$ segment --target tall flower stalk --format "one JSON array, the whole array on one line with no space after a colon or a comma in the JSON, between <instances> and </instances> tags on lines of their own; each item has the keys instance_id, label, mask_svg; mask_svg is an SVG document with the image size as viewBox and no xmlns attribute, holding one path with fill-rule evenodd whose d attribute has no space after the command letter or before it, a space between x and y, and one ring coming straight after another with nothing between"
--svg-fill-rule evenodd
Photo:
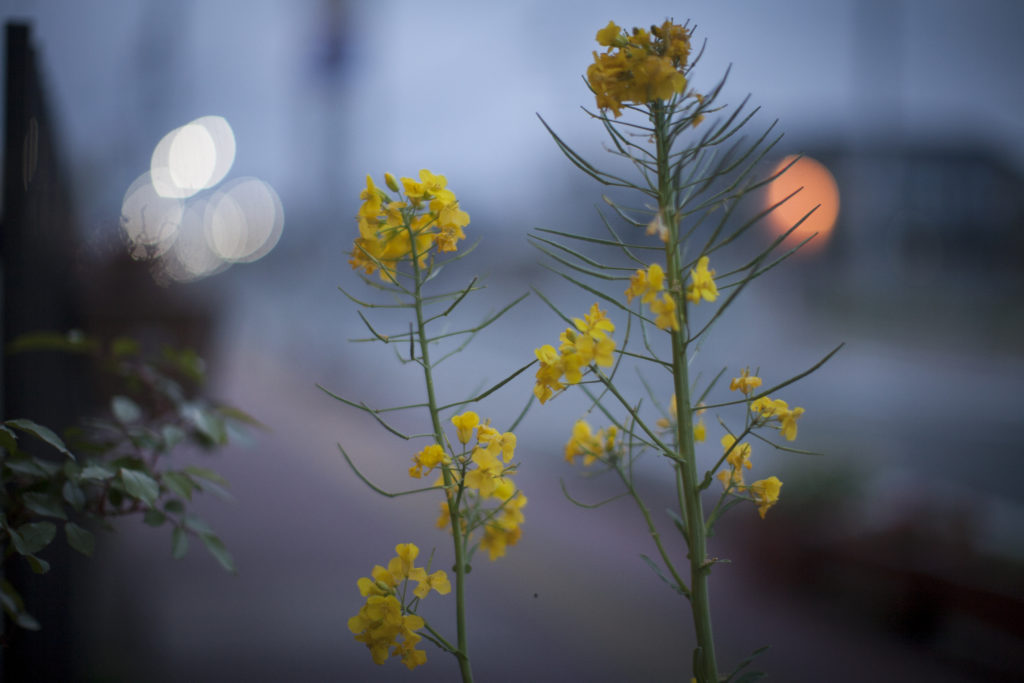
<instances>
[{"instance_id":1,"label":"tall flower stalk","mask_svg":"<svg viewBox=\"0 0 1024 683\"><path fill-rule=\"evenodd\" d=\"M781 450L795 450L761 434L765 430L777 429L784 440L793 441L804 409L767 397L822 365L838 347L809 370L761 392L762 379L745 369L729 385L742 396L705 404L728 369L724 368L704 387L690 377L690 365L710 328L750 283L796 251L776 252L790 230L753 258L718 276L711 266L771 208L741 220L743 198L775 177L754 178L760 163L779 138L769 139L774 124L751 144L736 135L755 113L743 114L744 105L717 121L702 125L705 116L725 110L716 103L725 79L706 94L690 88L691 30L667 20L662 25L624 31L612 22L596 34L603 51L595 53L586 77L599 109L590 115L602 123L612 142L612 153L630 163L637 174L632 178L599 169L547 128L571 163L606 186L626 189L645 198L648 209L629 208L610 198L604 198L619 219L646 232L645 238L622 237L605 218L606 238L544 229L534 232L535 245L555 262L554 272L607 303L612 316L596 302L584 320L568 317L548 298L538 293L571 326L561 335L559 349L547 344L534 351L539 363L534 392L542 404L572 385L580 385L589 399L589 411L599 411L611 424L595 433L586 420L577 421L564 453L571 463L581 456L585 465L600 464L616 474L641 512L659 559L644 558L671 588L689 601L695 635L692 675L699 683L717 683L720 678L709 593L709 578L717 559L708 554L708 539L719 516L736 504L752 500L762 517L777 502L782 483L774 475L746 485L743 470L752 468L750 436ZM634 462L644 452L656 453L671 470L676 492L676 509L669 514L686 548L676 551L662 536L633 476ZM627 397L616 381L625 362L670 375L671 402L654 421L640 399ZM723 429L722 452L707 469L701 468L698 448L708 432L700 413L715 410ZM657 388L638 367L653 404L662 405ZM716 478L723 487L710 507L704 496ZM613 317L626 319L622 342L615 341ZM581 253L585 249L618 252L610 261ZM628 280L624 294L606 290ZM729 411L741 414L730 423L723 416Z\"/></svg>"},{"instance_id":2,"label":"tall flower stalk","mask_svg":"<svg viewBox=\"0 0 1024 683\"><path fill-rule=\"evenodd\" d=\"M356 639L366 645L377 665L395 657L412 670L426 662L426 653L416 646L424 639L456 658L463 682L473 680L466 615L466 580L475 551L484 550L493 561L519 540L526 498L514 484L516 439L511 427L503 433L471 411L452 414L491 394L528 367L524 367L480 394L443 403L435 378L435 368L463 349L474 336L519 302L523 296L473 326L453 331L435 331L468 295L482 288L476 278L460 289L438 292L427 291L444 265L467 255L472 249L459 250L469 219L443 177L422 169L418 180L385 175L385 188L379 188L368 175L358 216L359 236L355 239L349 264L363 275L364 283L386 296L387 303L366 301L341 290L368 313L358 312L371 336L353 341L392 344L402 365L413 364L421 371L425 396L422 401L378 409L324 390L342 403L365 412L390 433L406 441L426 441L426 445L413 455L408 475L418 481L436 471L437 479L430 485L391 494L366 479L339 443L340 452L361 480L387 498L422 493L442 496L438 528L451 528L454 582L456 635L453 643L420 614L421 603L432 591L445 596L453 589L447 572L415 565L420 552L414 543L399 543L387 566L377 565L357 586L366 603L348 624ZM428 421L430 430L419 434L406 434L388 421L390 412L419 411ZM370 314L388 318L398 329L383 334L369 319ZM389 313L402 315L397 324Z\"/></svg>"}]
</instances>

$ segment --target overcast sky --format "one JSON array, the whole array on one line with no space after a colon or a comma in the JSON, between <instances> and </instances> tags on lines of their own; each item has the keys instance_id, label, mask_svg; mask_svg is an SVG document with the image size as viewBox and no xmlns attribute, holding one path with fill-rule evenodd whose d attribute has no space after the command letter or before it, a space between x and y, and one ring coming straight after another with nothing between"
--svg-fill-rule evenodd
<instances>
[{"instance_id":1,"label":"overcast sky","mask_svg":"<svg viewBox=\"0 0 1024 683\"><path fill-rule=\"evenodd\" d=\"M242 13L235 2L113 0L102 2L3 0L3 17L31 19L72 167L82 173L75 186L88 220L98 221L148 163L153 146L168 131L204 114L223 115L234 128L239 148L233 175L257 175L274 184L287 204L329 201L329 188L358 183L366 171L387 169L407 175L426 165L462 179L458 185L497 201L509 181L528 194L559 187L550 170L559 157L534 115L539 112L569 139L585 146L599 143L597 131L576 135L586 120L577 107L591 104L580 78L594 46L594 33L611 18L623 26L690 17L709 44L694 83L709 87L731 62L730 101L748 93L790 136L862 141L875 135L955 142L967 140L1004 150L1024 166L1024 90L1018 86L1024 46L1017 33L1024 22L1024 4L1010 0L916 0L729 2L635 2L628 5L606 1L477 3L391 1L342 5L339 62L329 62L331 2L251 0Z\"/></svg>"}]
</instances>

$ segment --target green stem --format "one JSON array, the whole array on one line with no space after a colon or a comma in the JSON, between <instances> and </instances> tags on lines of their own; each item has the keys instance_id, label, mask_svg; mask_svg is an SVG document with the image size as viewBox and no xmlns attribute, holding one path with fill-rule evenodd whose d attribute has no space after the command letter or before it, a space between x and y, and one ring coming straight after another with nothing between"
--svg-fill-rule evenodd
<instances>
[{"instance_id":1,"label":"green stem","mask_svg":"<svg viewBox=\"0 0 1024 683\"><path fill-rule=\"evenodd\" d=\"M443 465L442 472L449 509L454 549L457 639L457 649L452 651L459 664L463 683L471 683L473 678L467 643L467 631L465 609L465 580L466 576L465 539L461 531L462 523L458 502L451 494L453 479L450 468ZM412 249L413 278L415 285L413 295L420 354L420 363L423 369L427 392L427 401L436 442L442 446L445 442L440 420L440 413L434 387L423 306L422 287L426 278L422 276L416 246L416 235L407 223Z\"/></svg>"},{"instance_id":2,"label":"green stem","mask_svg":"<svg viewBox=\"0 0 1024 683\"><path fill-rule=\"evenodd\" d=\"M677 475L677 490L680 500L680 513L686 524L691 575L690 584L690 598L698 649L694 659L694 675L699 683L717 683L718 675L712 626L708 584L710 566L707 562L707 543L703 509L701 504L693 434L693 412L689 390L687 355L687 315L678 243L679 230L675 191L669 160L671 150L668 129L670 115L663 102L652 104L652 121L654 125L657 150L659 210L669 233L666 243L666 272L668 279L668 290L676 301L676 318L679 329L671 332L673 372L677 408L676 427L681 460L674 463Z\"/></svg>"},{"instance_id":3,"label":"green stem","mask_svg":"<svg viewBox=\"0 0 1024 683\"><path fill-rule=\"evenodd\" d=\"M654 524L648 509L630 479L622 469L621 463L615 463L615 469L621 480L626 487L628 492L639 508L645 520L649 532L667 569L676 583L676 586L683 595L690 597L689 590L676 568L662 542L658 531Z\"/></svg>"}]
</instances>

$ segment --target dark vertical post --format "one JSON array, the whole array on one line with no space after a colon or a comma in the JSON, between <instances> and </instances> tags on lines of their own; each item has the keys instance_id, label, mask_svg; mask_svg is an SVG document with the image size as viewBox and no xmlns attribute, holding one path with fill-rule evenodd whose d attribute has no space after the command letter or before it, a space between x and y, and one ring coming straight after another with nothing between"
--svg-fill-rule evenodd
<instances>
[{"instance_id":1,"label":"dark vertical post","mask_svg":"<svg viewBox=\"0 0 1024 683\"><path fill-rule=\"evenodd\" d=\"M6 27L6 71L3 135L3 192L0 225L0 322L4 344L24 333L41 330L62 331L75 327L76 291L73 263L76 235L70 197L59 162L58 139L47 106L45 86L31 42L30 26L11 22ZM53 568L44 576L33 575L21 558L13 558L3 566L6 577L24 597L28 611L43 624L41 632L28 632L4 623L3 680L71 680L70 573L67 545L59 537L43 554ZM84 400L80 366L64 354L41 353L12 356L4 354L0 363L0 418L30 418L59 431L72 423Z\"/></svg>"}]
</instances>

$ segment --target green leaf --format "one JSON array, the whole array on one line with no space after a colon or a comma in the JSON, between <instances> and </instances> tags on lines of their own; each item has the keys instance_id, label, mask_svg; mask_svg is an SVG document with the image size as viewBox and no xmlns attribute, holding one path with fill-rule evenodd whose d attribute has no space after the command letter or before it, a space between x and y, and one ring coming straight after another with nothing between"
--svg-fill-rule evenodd
<instances>
[{"instance_id":1,"label":"green leaf","mask_svg":"<svg viewBox=\"0 0 1024 683\"><path fill-rule=\"evenodd\" d=\"M203 534L199 536L207 549L226 571L233 573L237 573L233 559L221 540L216 535L210 534Z\"/></svg>"},{"instance_id":2,"label":"green leaf","mask_svg":"<svg viewBox=\"0 0 1024 683\"><path fill-rule=\"evenodd\" d=\"M134 455L125 455L105 464L118 470L121 468L125 468L131 470L146 470L146 463L141 457Z\"/></svg>"},{"instance_id":3,"label":"green leaf","mask_svg":"<svg viewBox=\"0 0 1024 683\"><path fill-rule=\"evenodd\" d=\"M116 419L123 424L131 424L140 420L142 415L141 409L131 398L121 395L116 395L111 400L111 410Z\"/></svg>"},{"instance_id":4,"label":"green leaf","mask_svg":"<svg viewBox=\"0 0 1024 683\"><path fill-rule=\"evenodd\" d=\"M20 596L11 584L6 579L0 579L0 604L2 604L4 610L18 626L27 630L40 630L40 624L32 616L25 612L23 602Z\"/></svg>"},{"instance_id":5,"label":"green leaf","mask_svg":"<svg viewBox=\"0 0 1024 683\"><path fill-rule=\"evenodd\" d=\"M54 496L44 493L29 492L24 494L22 498L27 508L39 515L49 517L54 517L60 519L67 519L67 515L64 511L62 502Z\"/></svg>"},{"instance_id":6,"label":"green leaf","mask_svg":"<svg viewBox=\"0 0 1024 683\"><path fill-rule=\"evenodd\" d=\"M666 577L657 563L645 554L641 554L640 556L645 562L667 586L679 594L688 597L688 591L683 587Z\"/></svg>"},{"instance_id":7,"label":"green leaf","mask_svg":"<svg viewBox=\"0 0 1024 683\"><path fill-rule=\"evenodd\" d=\"M0 425L0 447L12 453L17 451L17 438L14 432L4 425Z\"/></svg>"},{"instance_id":8,"label":"green leaf","mask_svg":"<svg viewBox=\"0 0 1024 683\"><path fill-rule=\"evenodd\" d=\"M164 443L164 449L168 451L172 449L186 438L185 432L175 425L164 425L161 431Z\"/></svg>"},{"instance_id":9,"label":"green leaf","mask_svg":"<svg viewBox=\"0 0 1024 683\"><path fill-rule=\"evenodd\" d=\"M229 485L227 480L217 473L208 469L195 466L186 466L185 471L189 474L204 480L201 484L197 482L193 482L196 488L213 494L223 500L232 500L233 498L229 492L221 487Z\"/></svg>"},{"instance_id":10,"label":"green leaf","mask_svg":"<svg viewBox=\"0 0 1024 683\"><path fill-rule=\"evenodd\" d=\"M160 435L141 425L126 427L126 432L132 444L137 450L144 451L150 451L158 449L162 447L163 441Z\"/></svg>"},{"instance_id":11,"label":"green leaf","mask_svg":"<svg viewBox=\"0 0 1024 683\"><path fill-rule=\"evenodd\" d=\"M69 352L86 353L93 351L96 347L96 342L85 336L80 330L72 330L65 334L52 332L37 332L21 335L10 342L6 348L8 354L19 353L29 351L43 351L48 350Z\"/></svg>"},{"instance_id":12,"label":"green leaf","mask_svg":"<svg viewBox=\"0 0 1024 683\"><path fill-rule=\"evenodd\" d=\"M72 548L86 556L92 557L95 545L95 539L92 533L72 522L67 522L64 527L67 542Z\"/></svg>"},{"instance_id":13,"label":"green leaf","mask_svg":"<svg viewBox=\"0 0 1024 683\"><path fill-rule=\"evenodd\" d=\"M179 500L173 499L168 501L164 504L164 508L165 512L173 514L181 514L185 512L185 508L184 504Z\"/></svg>"},{"instance_id":14,"label":"green leaf","mask_svg":"<svg viewBox=\"0 0 1024 683\"><path fill-rule=\"evenodd\" d=\"M12 542L18 553L27 556L33 555L43 549L52 541L56 534L56 526L51 522L34 522L23 524L16 529L9 530Z\"/></svg>"},{"instance_id":15,"label":"green leaf","mask_svg":"<svg viewBox=\"0 0 1024 683\"><path fill-rule=\"evenodd\" d=\"M208 469L196 466L187 466L184 471L191 475L213 482L222 486L227 486L229 485L228 481L216 472Z\"/></svg>"},{"instance_id":16,"label":"green leaf","mask_svg":"<svg viewBox=\"0 0 1024 683\"><path fill-rule=\"evenodd\" d=\"M675 511L670 508L666 508L665 511L667 515L671 518L674 525L684 538L688 538L685 522L683 520Z\"/></svg>"},{"instance_id":17,"label":"green leaf","mask_svg":"<svg viewBox=\"0 0 1024 683\"><path fill-rule=\"evenodd\" d=\"M196 382L202 382L204 377L205 365L203 359L199 357L195 351L191 349L174 349L166 346L163 350L163 355L164 359L180 372Z\"/></svg>"},{"instance_id":18,"label":"green leaf","mask_svg":"<svg viewBox=\"0 0 1024 683\"><path fill-rule=\"evenodd\" d=\"M3 464L12 472L29 476L44 477L47 473L45 469L38 464L34 458L25 456L21 457L8 458Z\"/></svg>"},{"instance_id":19,"label":"green leaf","mask_svg":"<svg viewBox=\"0 0 1024 683\"><path fill-rule=\"evenodd\" d=\"M154 390L166 399L178 409L185 402L185 392L179 383L167 377L159 377L154 382Z\"/></svg>"},{"instance_id":20,"label":"green leaf","mask_svg":"<svg viewBox=\"0 0 1024 683\"><path fill-rule=\"evenodd\" d=\"M763 646L753 651L749 657L740 662L730 674L725 679L726 683L751 683L767 676L763 672L751 671L741 674L741 671L751 664L755 659L769 649L769 646Z\"/></svg>"},{"instance_id":21,"label":"green leaf","mask_svg":"<svg viewBox=\"0 0 1024 683\"><path fill-rule=\"evenodd\" d=\"M181 559L187 553L188 545L188 537L184 528L180 526L174 528L172 535L172 557L175 559Z\"/></svg>"},{"instance_id":22,"label":"green leaf","mask_svg":"<svg viewBox=\"0 0 1024 683\"><path fill-rule=\"evenodd\" d=\"M74 459L74 455L69 451L61 438L49 428L27 419L9 419L2 424L30 434L47 443L70 458Z\"/></svg>"},{"instance_id":23,"label":"green leaf","mask_svg":"<svg viewBox=\"0 0 1024 683\"><path fill-rule=\"evenodd\" d=\"M192 423L198 432L214 444L223 445L227 440L227 434L223 420L216 415L195 404L189 404L182 407L181 412L182 417Z\"/></svg>"},{"instance_id":24,"label":"green leaf","mask_svg":"<svg viewBox=\"0 0 1024 683\"><path fill-rule=\"evenodd\" d=\"M232 420L246 424L250 426L269 431L269 427L251 415L237 408L230 406L222 405L217 407L221 415Z\"/></svg>"},{"instance_id":25,"label":"green leaf","mask_svg":"<svg viewBox=\"0 0 1024 683\"><path fill-rule=\"evenodd\" d=\"M152 507L156 505L157 499L159 495L159 484L152 478L148 475L140 471L127 469L122 467L119 471L121 479L126 491L130 496L143 501Z\"/></svg>"},{"instance_id":26,"label":"green leaf","mask_svg":"<svg viewBox=\"0 0 1024 683\"><path fill-rule=\"evenodd\" d=\"M714 526L721 517L727 512L738 505L743 504L749 500L744 497L737 496L726 502L715 506L705 523L706 534L708 538L714 537Z\"/></svg>"},{"instance_id":27,"label":"green leaf","mask_svg":"<svg viewBox=\"0 0 1024 683\"><path fill-rule=\"evenodd\" d=\"M219 485L211 481L205 481L200 484L198 483L195 484L197 489L212 494L221 500L230 501L234 500L233 496L225 489Z\"/></svg>"},{"instance_id":28,"label":"green leaf","mask_svg":"<svg viewBox=\"0 0 1024 683\"><path fill-rule=\"evenodd\" d=\"M39 457L32 458L39 469L43 471L44 477L51 478L57 475L62 469L59 463Z\"/></svg>"},{"instance_id":29,"label":"green leaf","mask_svg":"<svg viewBox=\"0 0 1024 683\"><path fill-rule=\"evenodd\" d=\"M143 520L145 524L155 527L161 526L167 519L164 513L156 509L150 508L144 514L144 518Z\"/></svg>"},{"instance_id":30,"label":"green leaf","mask_svg":"<svg viewBox=\"0 0 1024 683\"><path fill-rule=\"evenodd\" d=\"M191 501L192 492L197 486L188 475L180 472L168 471L161 474L161 479L163 483L170 491L176 495Z\"/></svg>"},{"instance_id":31,"label":"green leaf","mask_svg":"<svg viewBox=\"0 0 1024 683\"><path fill-rule=\"evenodd\" d=\"M80 475L80 479L88 480L103 481L111 478L116 475L116 471L106 465L93 463L86 466L82 471Z\"/></svg>"},{"instance_id":32,"label":"green leaf","mask_svg":"<svg viewBox=\"0 0 1024 683\"><path fill-rule=\"evenodd\" d=\"M0 579L0 604L8 614L15 614L21 610L23 606L20 597L16 592L11 584L7 580Z\"/></svg>"},{"instance_id":33,"label":"green leaf","mask_svg":"<svg viewBox=\"0 0 1024 683\"><path fill-rule=\"evenodd\" d=\"M83 508L86 502L86 498L83 490L70 480L65 482L62 488L62 494L64 499L76 512L80 512Z\"/></svg>"},{"instance_id":34,"label":"green leaf","mask_svg":"<svg viewBox=\"0 0 1024 683\"><path fill-rule=\"evenodd\" d=\"M50 566L48 562L34 555L26 555L25 558L33 572L37 574L44 574L48 572L50 568Z\"/></svg>"},{"instance_id":35,"label":"green leaf","mask_svg":"<svg viewBox=\"0 0 1024 683\"><path fill-rule=\"evenodd\" d=\"M14 619L15 624L24 629L34 631L39 631L41 627L40 623L31 615L23 611L16 615L12 615Z\"/></svg>"},{"instance_id":36,"label":"green leaf","mask_svg":"<svg viewBox=\"0 0 1024 683\"><path fill-rule=\"evenodd\" d=\"M126 337L118 337L113 340L111 344L110 351L111 355L115 358L131 355L137 355L140 351L140 345L138 341L132 338Z\"/></svg>"},{"instance_id":37,"label":"green leaf","mask_svg":"<svg viewBox=\"0 0 1024 683\"><path fill-rule=\"evenodd\" d=\"M196 533L201 535L205 534L210 535L214 534L212 528L202 519L197 516L189 515L184 518L184 524L187 528Z\"/></svg>"}]
</instances>

